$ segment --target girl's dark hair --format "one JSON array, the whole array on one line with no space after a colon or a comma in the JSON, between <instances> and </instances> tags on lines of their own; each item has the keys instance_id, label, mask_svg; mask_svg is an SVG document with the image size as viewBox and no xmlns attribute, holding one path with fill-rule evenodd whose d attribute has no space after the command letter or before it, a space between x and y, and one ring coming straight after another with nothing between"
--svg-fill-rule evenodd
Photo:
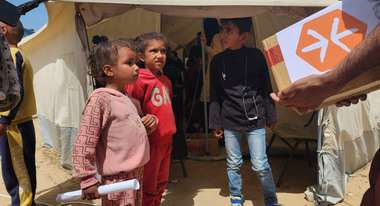
<instances>
[{"instance_id":1,"label":"girl's dark hair","mask_svg":"<svg viewBox=\"0 0 380 206\"><path fill-rule=\"evenodd\" d=\"M136 48L132 39L118 39L116 40L102 42L96 45L90 53L88 60L89 68L89 75L93 77L96 81L102 85L105 85L107 78L103 70L104 65L109 65L114 66L117 62L119 49L125 47L130 49L136 52Z\"/></svg>"},{"instance_id":2,"label":"girl's dark hair","mask_svg":"<svg viewBox=\"0 0 380 206\"><path fill-rule=\"evenodd\" d=\"M136 48L138 53L144 53L145 50L148 45L149 41L154 40L159 40L164 42L166 48L167 46L168 48L168 43L167 39L163 34L156 32L148 32L150 33L145 33L140 35L136 37L135 42Z\"/></svg>"}]
</instances>

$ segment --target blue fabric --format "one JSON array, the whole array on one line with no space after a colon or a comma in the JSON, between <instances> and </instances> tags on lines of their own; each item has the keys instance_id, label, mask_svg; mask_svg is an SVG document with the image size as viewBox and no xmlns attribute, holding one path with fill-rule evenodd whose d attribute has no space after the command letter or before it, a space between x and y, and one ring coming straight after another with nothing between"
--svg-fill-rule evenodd
<instances>
[{"instance_id":1,"label":"blue fabric","mask_svg":"<svg viewBox=\"0 0 380 206\"><path fill-rule=\"evenodd\" d=\"M23 138L24 158L24 159L28 172L31 183L32 190L33 196L34 198L36 191L36 185L37 187L36 180L36 165L35 161L36 145L36 140L34 127L33 122L32 120L31 120L24 123L20 123L18 126L19 129Z\"/></svg>"},{"instance_id":2,"label":"blue fabric","mask_svg":"<svg viewBox=\"0 0 380 206\"><path fill-rule=\"evenodd\" d=\"M14 206L20 205L19 189L19 185L15 172L13 168L12 159L8 142L8 138L7 135L3 135L5 136L0 137L0 153L1 157L2 173L4 183L7 191L11 197L11 205Z\"/></svg>"},{"instance_id":3,"label":"blue fabric","mask_svg":"<svg viewBox=\"0 0 380 206\"><path fill-rule=\"evenodd\" d=\"M42 115L38 115L39 124L40 128L41 136L41 141L43 146L49 148L57 147L57 131L56 126L53 122L49 121L46 117Z\"/></svg>"},{"instance_id":4,"label":"blue fabric","mask_svg":"<svg viewBox=\"0 0 380 206\"><path fill-rule=\"evenodd\" d=\"M231 203L231 204L236 205L243 205L244 201L241 197L239 197L235 198L237 197L233 198L230 199Z\"/></svg>"},{"instance_id":5,"label":"blue fabric","mask_svg":"<svg viewBox=\"0 0 380 206\"><path fill-rule=\"evenodd\" d=\"M259 129L247 131L240 131L224 129L225 141L225 145L227 153L227 173L229 181L229 188L231 196L238 196L243 198L242 191L242 179L240 171L243 161L240 146L240 142L242 137L246 137L248 143L252 166L252 168L256 173L260 183L264 196L264 200L266 205L273 205L277 204L276 188L274 182L271 169L268 160L266 152L265 133L265 129Z\"/></svg>"},{"instance_id":6,"label":"blue fabric","mask_svg":"<svg viewBox=\"0 0 380 206\"><path fill-rule=\"evenodd\" d=\"M36 143L34 127L32 121L28 121L17 125L22 137L24 160L27 170L27 171L29 178L33 195L33 200L36 192L36 168L35 161ZM8 141L8 137L6 135L0 138L0 149L3 179L7 190L11 197L12 206L20 206L19 183L13 167L11 154ZM33 201L32 206L36 205Z\"/></svg>"},{"instance_id":7,"label":"blue fabric","mask_svg":"<svg viewBox=\"0 0 380 206\"><path fill-rule=\"evenodd\" d=\"M4 124L8 125L12 122L6 117L2 116L1 118L0 116L0 124Z\"/></svg>"}]
</instances>

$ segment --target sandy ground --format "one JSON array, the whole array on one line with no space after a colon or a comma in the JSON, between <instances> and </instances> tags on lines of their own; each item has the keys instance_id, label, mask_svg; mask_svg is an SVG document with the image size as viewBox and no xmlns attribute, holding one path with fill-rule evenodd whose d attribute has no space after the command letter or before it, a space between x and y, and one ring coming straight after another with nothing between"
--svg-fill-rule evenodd
<instances>
[{"instance_id":1,"label":"sandy ground","mask_svg":"<svg viewBox=\"0 0 380 206\"><path fill-rule=\"evenodd\" d=\"M225 161L202 161L186 160L186 166L189 176L186 178L183 177L181 168L179 162L173 162L171 170L171 182L161 204L164 206L229 206L227 180L225 169ZM65 170L60 167L57 154L53 151L42 148L38 145L37 160L37 166L38 184L36 201L42 203L47 203L47 205L60 205L55 200L56 195L62 192L70 191L78 189L78 183L72 177L71 171ZM286 206L312 206L313 203L305 201L303 193L306 187L316 183L316 170L309 166L305 159L299 158L290 163L289 169L282 184L278 189L278 196L281 203ZM368 179L369 164L349 178L346 199L337 206L356 206L360 204L361 197L368 187ZM246 201L245 206L264 206L262 197L256 177L250 168L249 162L245 161L242 171L244 182L243 184ZM286 158L277 156L270 159L275 179L279 176L279 172ZM1 177L0 184L0 205L5 206L10 204L10 200L4 187L4 184ZM99 205L99 201L87 202L88 204ZM76 205L80 206L85 204L67 204L70 205Z\"/></svg>"}]
</instances>

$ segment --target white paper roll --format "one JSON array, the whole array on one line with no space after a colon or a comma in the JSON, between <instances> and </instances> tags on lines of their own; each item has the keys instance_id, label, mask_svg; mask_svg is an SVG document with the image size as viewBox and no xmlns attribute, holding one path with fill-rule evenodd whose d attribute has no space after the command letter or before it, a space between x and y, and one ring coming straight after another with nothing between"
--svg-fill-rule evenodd
<instances>
[{"instance_id":1,"label":"white paper roll","mask_svg":"<svg viewBox=\"0 0 380 206\"><path fill-rule=\"evenodd\" d=\"M112 184L99 186L98 189L98 193L101 195L105 195L109 193L125 191L125 190L129 190L134 189L132 190L137 190L141 187L137 179L131 179L133 180L129 180ZM57 195L56 201L59 202L64 202L76 200L81 199L82 195L82 190L75 190L77 191L68 192L60 194Z\"/></svg>"}]
</instances>

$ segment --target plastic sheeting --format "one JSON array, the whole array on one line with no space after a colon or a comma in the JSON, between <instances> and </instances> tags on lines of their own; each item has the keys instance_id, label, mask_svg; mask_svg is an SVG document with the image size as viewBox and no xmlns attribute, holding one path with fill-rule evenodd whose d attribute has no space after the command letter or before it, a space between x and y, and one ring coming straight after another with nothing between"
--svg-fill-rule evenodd
<instances>
[{"instance_id":1,"label":"plastic sheeting","mask_svg":"<svg viewBox=\"0 0 380 206\"><path fill-rule=\"evenodd\" d=\"M73 127L78 128L81 113L84 106L85 96L87 85L86 74L87 76L87 66L85 56L75 29L74 18L74 4L60 4L54 3L55 10L51 11L48 3L49 23L48 27L32 39L21 45L22 49L31 60L32 65L35 70L34 83L36 94L38 114L43 115L56 124L63 127Z\"/></svg>"},{"instance_id":2,"label":"plastic sheeting","mask_svg":"<svg viewBox=\"0 0 380 206\"><path fill-rule=\"evenodd\" d=\"M256 1L251 1L248 3L243 3L239 4L239 2L231 1L233 6L225 6L229 4L222 1L216 2L214 6L206 6L208 1L202 3L197 6L177 6L180 4L165 6L161 1L161 5L146 5L120 4L116 6L109 1L109 3L99 3L95 4L91 3L79 3L78 5L87 25L90 26L100 22L108 18L122 14L130 10L137 8L145 9L154 12L170 16L185 17L200 18L205 17L224 18L254 16L265 12L274 10L275 14L297 14L305 17L305 11L313 10L316 7L321 8L334 2L323 1L323 2L314 1L309 4L305 4L305 1L301 1L290 3L290 1L284 2L278 2L274 4L270 2L266 4L262 4L262 2ZM192 1L193 4L196 1ZM289 7L293 5L294 7Z\"/></svg>"},{"instance_id":3,"label":"plastic sheeting","mask_svg":"<svg viewBox=\"0 0 380 206\"><path fill-rule=\"evenodd\" d=\"M75 136L75 132L79 125L80 118L84 105L87 92L87 79L86 81L87 69L85 56L75 29L75 15L74 4L70 3L53 3L47 5L49 17L49 25L37 35L32 36L30 40L22 44L21 47L30 60L34 70L34 87L35 91L38 115L46 121L40 121L43 132L42 143L48 145L53 146L57 149L61 156L61 163L66 166L71 164L71 148L72 142Z\"/></svg>"},{"instance_id":4,"label":"plastic sheeting","mask_svg":"<svg viewBox=\"0 0 380 206\"><path fill-rule=\"evenodd\" d=\"M94 35L106 35L109 39L126 38L133 38L142 33L155 31L158 32L160 31L160 22L161 24L160 14L140 9L135 9L126 13L104 21L92 26L87 29L90 41Z\"/></svg>"},{"instance_id":5,"label":"plastic sheeting","mask_svg":"<svg viewBox=\"0 0 380 206\"><path fill-rule=\"evenodd\" d=\"M320 120L320 126L321 132L318 152L319 174L319 184L317 188L316 198L319 202L324 203L336 204L344 199L346 180L346 175L354 172L371 160L379 147L379 123L378 118L380 114L378 109L380 104L377 104L380 97L380 91L376 91L368 95L368 100L352 106L339 108L332 106L326 108L321 111Z\"/></svg>"},{"instance_id":6,"label":"plastic sheeting","mask_svg":"<svg viewBox=\"0 0 380 206\"><path fill-rule=\"evenodd\" d=\"M50 149L55 148L58 153L60 157L60 162L61 166L67 169L72 169L72 146L75 140L75 137L78 129L73 127L61 127L52 122L42 115L38 116L39 123L39 127L41 132L42 144L44 148Z\"/></svg>"}]
</instances>

